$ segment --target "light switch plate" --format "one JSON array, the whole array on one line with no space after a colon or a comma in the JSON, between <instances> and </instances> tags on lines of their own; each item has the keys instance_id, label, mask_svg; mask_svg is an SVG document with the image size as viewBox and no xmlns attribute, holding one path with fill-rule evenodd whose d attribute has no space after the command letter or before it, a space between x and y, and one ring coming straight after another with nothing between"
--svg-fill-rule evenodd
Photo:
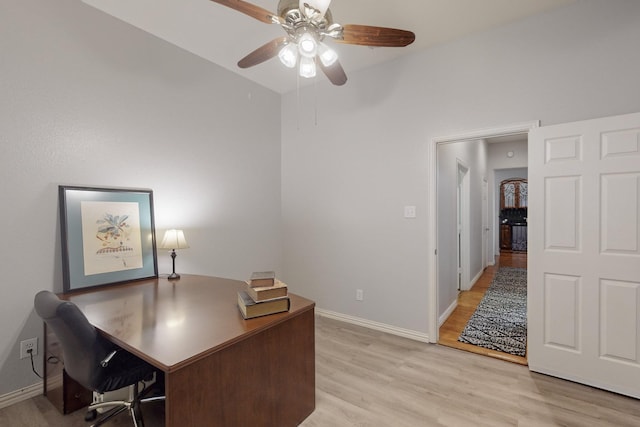
<instances>
[{"instance_id":1,"label":"light switch plate","mask_svg":"<svg viewBox=\"0 0 640 427\"><path fill-rule=\"evenodd\" d=\"M404 218L416 218L416 206L405 206L404 209Z\"/></svg>"}]
</instances>

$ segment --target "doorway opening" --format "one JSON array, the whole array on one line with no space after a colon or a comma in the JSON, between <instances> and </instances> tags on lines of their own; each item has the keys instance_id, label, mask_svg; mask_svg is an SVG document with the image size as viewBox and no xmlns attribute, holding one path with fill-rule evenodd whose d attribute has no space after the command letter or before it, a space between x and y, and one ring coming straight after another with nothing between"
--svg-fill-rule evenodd
<instances>
[{"instance_id":1,"label":"doorway opening","mask_svg":"<svg viewBox=\"0 0 640 427\"><path fill-rule=\"evenodd\" d=\"M458 310L460 302L447 291L450 274L445 271L451 267L447 265L447 244L441 229L448 221L443 203L449 203L441 198L445 179L442 174L446 167L442 162L446 161L446 156L439 155L438 148L446 145L463 142L480 158L470 162L458 158L456 165L456 182L458 190L456 194L456 205L449 205L456 208L464 205L464 181L465 177L471 181L470 192L479 193L472 196L468 209L470 213L469 243L465 244L456 232L456 246L458 259L464 260L466 247L470 263L468 284L487 288L499 267L512 266L526 269L527 253L514 253L501 259L499 245L499 211L496 206L498 188L493 175L493 170L505 167L495 166L482 168L482 162L487 162L486 150L482 151L481 147L494 143L514 141L518 139L525 141L524 158L526 168L526 141L529 130L538 126L538 122L533 122L434 139L431 152L432 173L432 192L430 197L432 217L430 224L432 233L433 254L431 274L432 280L430 290L432 311L430 333L430 342L441 342L441 333L446 332L439 328ZM464 209L458 209L458 225L465 221L459 215ZM476 305L482 298L482 293L475 293ZM463 276L455 274L456 280L464 282ZM499 352L495 357L510 359ZM513 150L509 150L509 155L504 157L513 158ZM467 308L469 317L475 309ZM518 363L527 363L524 358ZM460 167L461 160L464 167Z\"/></svg>"},{"instance_id":2,"label":"doorway opening","mask_svg":"<svg viewBox=\"0 0 640 427\"><path fill-rule=\"evenodd\" d=\"M500 253L519 252L527 252L528 242L528 225L527 221L528 215L528 170L526 168L495 171L495 182L499 184L499 243Z\"/></svg>"}]
</instances>

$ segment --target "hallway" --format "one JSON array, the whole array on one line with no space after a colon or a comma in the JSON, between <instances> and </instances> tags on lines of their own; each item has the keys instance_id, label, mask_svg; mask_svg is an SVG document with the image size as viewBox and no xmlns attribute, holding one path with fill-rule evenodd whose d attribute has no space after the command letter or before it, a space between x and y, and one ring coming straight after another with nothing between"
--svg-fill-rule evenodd
<instances>
[{"instance_id":1,"label":"hallway","mask_svg":"<svg viewBox=\"0 0 640 427\"><path fill-rule=\"evenodd\" d=\"M458 341L459 336L477 307L491 283L496 272L500 266L507 267L527 268L527 254L515 252L502 252L500 256L496 257L496 261L495 265L487 267L481 276L471 290L460 292L458 298L458 305L451 315L440 328L438 344L463 350L505 360L510 362L527 365L527 361L526 357L517 356L464 343Z\"/></svg>"}]
</instances>

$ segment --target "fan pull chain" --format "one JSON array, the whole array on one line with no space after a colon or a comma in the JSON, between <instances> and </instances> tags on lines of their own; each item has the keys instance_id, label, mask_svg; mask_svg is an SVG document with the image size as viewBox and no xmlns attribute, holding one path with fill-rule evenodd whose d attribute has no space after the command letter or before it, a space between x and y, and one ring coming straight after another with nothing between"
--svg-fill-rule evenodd
<instances>
[{"instance_id":1,"label":"fan pull chain","mask_svg":"<svg viewBox=\"0 0 640 427\"><path fill-rule=\"evenodd\" d=\"M314 101L315 107L314 105L315 113L315 125L317 128L318 124L318 91L317 82L318 80L316 76L314 79Z\"/></svg>"},{"instance_id":2,"label":"fan pull chain","mask_svg":"<svg viewBox=\"0 0 640 427\"><path fill-rule=\"evenodd\" d=\"M297 82L296 89L296 95L297 109L296 107L297 130L300 131L300 77L298 73L296 73L296 84Z\"/></svg>"}]
</instances>

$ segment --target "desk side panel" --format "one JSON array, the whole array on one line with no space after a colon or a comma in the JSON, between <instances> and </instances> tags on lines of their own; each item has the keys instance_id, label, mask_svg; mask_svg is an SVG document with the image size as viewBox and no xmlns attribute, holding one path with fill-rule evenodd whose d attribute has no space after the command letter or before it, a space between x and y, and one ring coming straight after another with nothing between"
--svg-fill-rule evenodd
<instances>
[{"instance_id":1,"label":"desk side panel","mask_svg":"<svg viewBox=\"0 0 640 427\"><path fill-rule=\"evenodd\" d=\"M185 367L166 375L166 425L183 427L204 425L226 427L230 426L279 427L297 426L315 410L315 346L314 311L313 307L287 320Z\"/></svg>"}]
</instances>

